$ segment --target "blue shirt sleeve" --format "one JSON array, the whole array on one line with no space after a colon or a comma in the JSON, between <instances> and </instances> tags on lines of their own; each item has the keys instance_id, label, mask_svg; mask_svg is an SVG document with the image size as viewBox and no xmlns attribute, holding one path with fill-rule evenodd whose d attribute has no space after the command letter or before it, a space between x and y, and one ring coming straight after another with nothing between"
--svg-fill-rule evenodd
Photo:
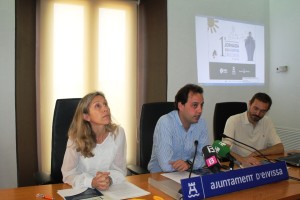
<instances>
[{"instance_id":1,"label":"blue shirt sleeve","mask_svg":"<svg viewBox=\"0 0 300 200\"><path fill-rule=\"evenodd\" d=\"M157 124L154 133L153 144L154 152L157 157L157 161L162 171L167 172L173 171L175 170L169 162L172 160L173 153L172 140L172 135L173 129L168 121L167 117L163 117L165 118L160 118L160 119Z\"/></svg>"}]
</instances>

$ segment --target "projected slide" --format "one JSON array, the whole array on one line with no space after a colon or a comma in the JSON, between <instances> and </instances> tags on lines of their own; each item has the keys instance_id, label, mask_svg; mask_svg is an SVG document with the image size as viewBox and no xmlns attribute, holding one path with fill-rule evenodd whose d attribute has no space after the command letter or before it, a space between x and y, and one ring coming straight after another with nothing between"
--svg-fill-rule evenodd
<instances>
[{"instance_id":1,"label":"projected slide","mask_svg":"<svg viewBox=\"0 0 300 200\"><path fill-rule=\"evenodd\" d=\"M260 25L227 20L214 17L200 16L196 16L196 37L197 59L197 63L198 83L206 85L260 85L264 84L265 71L264 40L264 26Z\"/></svg>"}]
</instances>

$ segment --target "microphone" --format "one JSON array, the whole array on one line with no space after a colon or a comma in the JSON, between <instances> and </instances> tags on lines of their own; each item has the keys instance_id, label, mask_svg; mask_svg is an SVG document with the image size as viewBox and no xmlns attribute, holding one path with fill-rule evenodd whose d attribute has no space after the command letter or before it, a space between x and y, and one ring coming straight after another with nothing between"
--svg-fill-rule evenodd
<instances>
[{"instance_id":1,"label":"microphone","mask_svg":"<svg viewBox=\"0 0 300 200\"><path fill-rule=\"evenodd\" d=\"M197 152L198 144L198 140L196 140L194 141L195 149L195 150L192 162L190 166L190 167L189 177L187 178L191 178L192 170L193 172L193 167L195 159ZM180 188L178 192L180 194L182 194L182 188Z\"/></svg>"},{"instance_id":2,"label":"microphone","mask_svg":"<svg viewBox=\"0 0 300 200\"><path fill-rule=\"evenodd\" d=\"M193 167L195 159L197 152L198 144L198 140L196 140L194 141L195 149L194 155L190 168L189 178L190 178L193 170Z\"/></svg>"},{"instance_id":3,"label":"microphone","mask_svg":"<svg viewBox=\"0 0 300 200\"><path fill-rule=\"evenodd\" d=\"M224 134L222 134L222 137L231 139L232 140L236 142L244 145L254 150L259 153L262 157L266 159L267 161L272 163L272 161L265 156L265 155L255 148L250 146L235 139ZM290 179L300 181L300 179L295 177L289 176Z\"/></svg>"},{"instance_id":4,"label":"microphone","mask_svg":"<svg viewBox=\"0 0 300 200\"><path fill-rule=\"evenodd\" d=\"M248 147L252 149L258 153L269 162L273 162L269 159L262 153L257 149L251 146L237 140L224 134L222 134L222 137L231 139L232 140L243 145Z\"/></svg>"},{"instance_id":5,"label":"microphone","mask_svg":"<svg viewBox=\"0 0 300 200\"><path fill-rule=\"evenodd\" d=\"M205 161L207 166L213 173L217 173L220 172L221 165L220 164L218 160L216 152L214 148L210 145L205 145L202 150Z\"/></svg>"},{"instance_id":6,"label":"microphone","mask_svg":"<svg viewBox=\"0 0 300 200\"><path fill-rule=\"evenodd\" d=\"M219 156L223 158L227 158L229 160L233 161L237 160L230 154L230 149L224 142L217 140L212 144L212 145L216 151Z\"/></svg>"},{"instance_id":7,"label":"microphone","mask_svg":"<svg viewBox=\"0 0 300 200\"><path fill-rule=\"evenodd\" d=\"M233 157L230 153L230 149L227 145L227 144L221 141L217 140L212 144L212 145L216 151L218 156L222 158L227 158L230 162L230 168L232 171L234 163L238 165L241 169L242 168L241 163L236 160L235 157Z\"/></svg>"}]
</instances>

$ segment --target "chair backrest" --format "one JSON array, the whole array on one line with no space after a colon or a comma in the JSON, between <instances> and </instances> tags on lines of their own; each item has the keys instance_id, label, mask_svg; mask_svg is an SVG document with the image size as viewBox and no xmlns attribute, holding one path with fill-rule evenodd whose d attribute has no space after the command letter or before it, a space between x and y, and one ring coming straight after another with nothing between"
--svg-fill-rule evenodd
<instances>
[{"instance_id":1,"label":"chair backrest","mask_svg":"<svg viewBox=\"0 0 300 200\"><path fill-rule=\"evenodd\" d=\"M233 115L236 114L241 113L247 110L247 103L245 102L219 102L221 103L216 103L214 113L213 122L213 126L214 140L221 140L222 138L222 136L221 136L224 132L225 125L228 118Z\"/></svg>"},{"instance_id":2,"label":"chair backrest","mask_svg":"<svg viewBox=\"0 0 300 200\"><path fill-rule=\"evenodd\" d=\"M68 138L68 131L78 104L80 100L80 98L72 98L68 99L57 99L55 106L53 118L52 129L52 141L51 164L51 178L54 184L55 183L62 183L62 177L61 168Z\"/></svg>"},{"instance_id":3,"label":"chair backrest","mask_svg":"<svg viewBox=\"0 0 300 200\"><path fill-rule=\"evenodd\" d=\"M141 112L140 121L140 157L139 155L140 161L140 165L143 169L147 169L147 166L150 160L151 156L153 141L153 136L155 127L158 120L161 116L170 112L175 109L174 104L174 102L155 102L153 103L147 103L143 104Z\"/></svg>"}]
</instances>

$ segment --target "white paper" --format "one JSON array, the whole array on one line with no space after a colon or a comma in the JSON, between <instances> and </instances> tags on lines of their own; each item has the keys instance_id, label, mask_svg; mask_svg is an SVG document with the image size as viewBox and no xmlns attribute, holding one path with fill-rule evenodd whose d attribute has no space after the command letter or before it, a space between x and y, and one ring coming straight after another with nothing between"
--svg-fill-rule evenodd
<instances>
[{"instance_id":1,"label":"white paper","mask_svg":"<svg viewBox=\"0 0 300 200\"><path fill-rule=\"evenodd\" d=\"M114 200L117 199L125 199L137 197L148 195L150 194L149 192L142 189L133 184L126 181L124 182L119 184L113 185L107 190L105 191L101 191L104 195L104 196Z\"/></svg>"},{"instance_id":2,"label":"white paper","mask_svg":"<svg viewBox=\"0 0 300 200\"><path fill-rule=\"evenodd\" d=\"M181 183L180 181L181 179L185 179L189 177L189 172L185 171L181 172L175 172L165 173L161 174L161 175L166 177L177 182L177 183ZM191 177L200 176L198 175L197 175L193 173L192 172Z\"/></svg>"}]
</instances>

